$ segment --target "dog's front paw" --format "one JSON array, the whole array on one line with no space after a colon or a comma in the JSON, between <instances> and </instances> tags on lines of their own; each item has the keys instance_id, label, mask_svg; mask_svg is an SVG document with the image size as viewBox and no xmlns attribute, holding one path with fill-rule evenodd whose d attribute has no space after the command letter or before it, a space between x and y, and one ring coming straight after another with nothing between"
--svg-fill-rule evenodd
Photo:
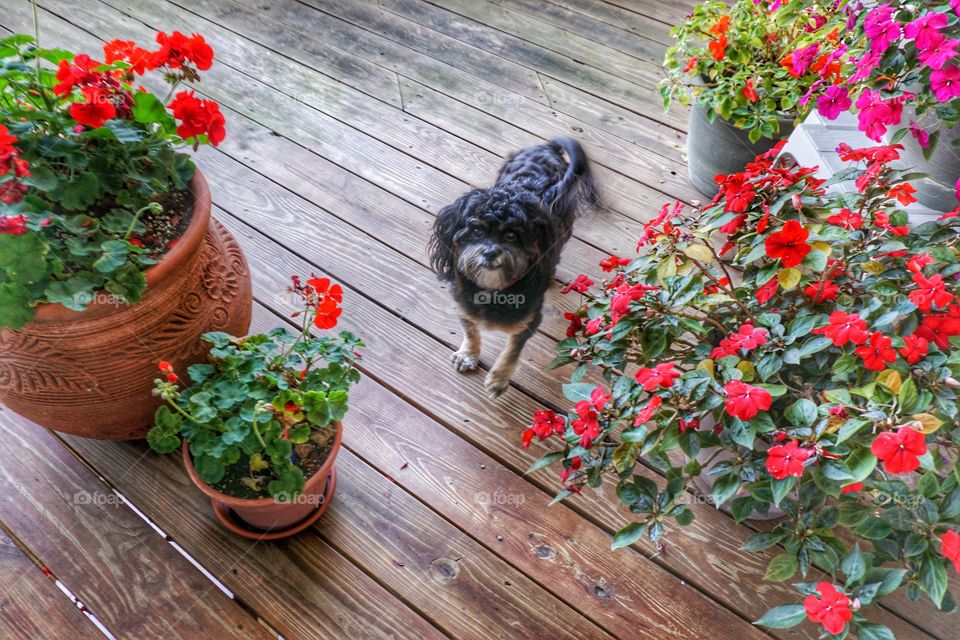
<instances>
[{"instance_id":1,"label":"dog's front paw","mask_svg":"<svg viewBox=\"0 0 960 640\"><path fill-rule=\"evenodd\" d=\"M494 370L488 373L485 379L484 384L487 393L491 399L495 399L502 395L507 390L510 381L510 377Z\"/></svg>"},{"instance_id":2,"label":"dog's front paw","mask_svg":"<svg viewBox=\"0 0 960 640\"><path fill-rule=\"evenodd\" d=\"M478 358L474 355L462 350L458 350L452 354L451 359L454 365L454 368L459 372L464 373L476 370L478 366Z\"/></svg>"}]
</instances>

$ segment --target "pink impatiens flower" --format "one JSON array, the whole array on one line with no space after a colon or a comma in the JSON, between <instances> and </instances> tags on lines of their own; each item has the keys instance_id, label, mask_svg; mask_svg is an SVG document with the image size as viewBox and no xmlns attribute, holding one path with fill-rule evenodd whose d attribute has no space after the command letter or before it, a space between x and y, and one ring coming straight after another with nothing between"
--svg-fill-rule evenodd
<instances>
[{"instance_id":1,"label":"pink impatiens flower","mask_svg":"<svg viewBox=\"0 0 960 640\"><path fill-rule=\"evenodd\" d=\"M916 122L911 122L909 127L910 133L919 145L923 148L927 148L929 145L929 133L925 130L919 127Z\"/></svg>"},{"instance_id":2,"label":"pink impatiens flower","mask_svg":"<svg viewBox=\"0 0 960 640\"><path fill-rule=\"evenodd\" d=\"M887 4L883 4L873 9L867 14L864 24L864 31L870 42L871 52L881 54L886 51L891 43L901 36L900 24L892 20L895 8Z\"/></svg>"},{"instance_id":3,"label":"pink impatiens flower","mask_svg":"<svg viewBox=\"0 0 960 640\"><path fill-rule=\"evenodd\" d=\"M948 20L946 14L929 12L904 27L904 35L908 38L914 38L917 48L922 49L927 48L934 44L937 40L943 37L940 30L946 27Z\"/></svg>"},{"instance_id":4,"label":"pink impatiens flower","mask_svg":"<svg viewBox=\"0 0 960 640\"><path fill-rule=\"evenodd\" d=\"M960 66L951 65L932 71L930 75L930 87L939 102L947 102L952 99L960 96Z\"/></svg>"},{"instance_id":5,"label":"pink impatiens flower","mask_svg":"<svg viewBox=\"0 0 960 640\"><path fill-rule=\"evenodd\" d=\"M940 69L952 58L957 55L956 49L960 44L960 40L954 39L948 39L942 35L938 35L938 38L934 40L926 47L922 48L918 46L918 58L921 63L935 70Z\"/></svg>"},{"instance_id":6,"label":"pink impatiens flower","mask_svg":"<svg viewBox=\"0 0 960 640\"><path fill-rule=\"evenodd\" d=\"M824 94L818 97L816 102L818 111L820 115L829 120L834 120L843 112L848 110L851 106L852 102L848 95L848 90L844 87L834 85L827 88Z\"/></svg>"},{"instance_id":7,"label":"pink impatiens flower","mask_svg":"<svg viewBox=\"0 0 960 640\"><path fill-rule=\"evenodd\" d=\"M895 125L899 123L902 109L902 101L886 101L882 99L879 91L875 92L865 87L857 100L856 106L859 110L858 119L859 123L858 127L869 138L880 143L888 125Z\"/></svg>"}]
</instances>

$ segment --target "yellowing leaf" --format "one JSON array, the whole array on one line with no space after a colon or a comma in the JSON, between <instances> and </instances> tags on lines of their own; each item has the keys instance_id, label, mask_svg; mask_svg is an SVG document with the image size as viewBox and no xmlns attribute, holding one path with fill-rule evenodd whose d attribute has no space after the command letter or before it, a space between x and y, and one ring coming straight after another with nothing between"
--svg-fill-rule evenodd
<instances>
[{"instance_id":1,"label":"yellowing leaf","mask_svg":"<svg viewBox=\"0 0 960 640\"><path fill-rule=\"evenodd\" d=\"M930 434L936 432L944 423L944 422L932 414L924 413L913 414L912 418L920 425L919 430L925 434Z\"/></svg>"},{"instance_id":2,"label":"yellowing leaf","mask_svg":"<svg viewBox=\"0 0 960 640\"><path fill-rule=\"evenodd\" d=\"M795 288L800 282L802 275L798 269L792 267L781 269L777 275L777 279L782 289L789 291Z\"/></svg>"},{"instance_id":3,"label":"yellowing leaf","mask_svg":"<svg viewBox=\"0 0 960 640\"><path fill-rule=\"evenodd\" d=\"M250 455L249 462L249 466L252 474L269 467L269 463L264 461L260 453L254 453Z\"/></svg>"},{"instance_id":4,"label":"yellowing leaf","mask_svg":"<svg viewBox=\"0 0 960 640\"><path fill-rule=\"evenodd\" d=\"M828 419L826 430L825 428L826 433L833 434L846 422L845 418L839 416L835 416L831 415Z\"/></svg>"},{"instance_id":5,"label":"yellowing leaf","mask_svg":"<svg viewBox=\"0 0 960 640\"><path fill-rule=\"evenodd\" d=\"M902 385L902 378L900 373L893 369L886 369L877 376L876 382L886 387L895 394L898 394Z\"/></svg>"},{"instance_id":6,"label":"yellowing leaf","mask_svg":"<svg viewBox=\"0 0 960 640\"><path fill-rule=\"evenodd\" d=\"M871 261L862 264L862 269L874 275L878 275L884 272L886 268L883 264L875 261Z\"/></svg>"},{"instance_id":7,"label":"yellowing leaf","mask_svg":"<svg viewBox=\"0 0 960 640\"><path fill-rule=\"evenodd\" d=\"M684 253L689 257L700 262L707 263L713 262L713 253L707 246L695 244L693 245L689 245L684 249Z\"/></svg>"},{"instance_id":8,"label":"yellowing leaf","mask_svg":"<svg viewBox=\"0 0 960 640\"><path fill-rule=\"evenodd\" d=\"M735 367L743 373L743 378L742 378L744 382L749 382L754 380L756 371L754 366L752 362L746 360L739 362Z\"/></svg>"},{"instance_id":9,"label":"yellowing leaf","mask_svg":"<svg viewBox=\"0 0 960 640\"><path fill-rule=\"evenodd\" d=\"M821 241L812 243L810 245L812 249L821 251L825 253L829 256L832 251L832 247L828 243Z\"/></svg>"},{"instance_id":10,"label":"yellowing leaf","mask_svg":"<svg viewBox=\"0 0 960 640\"><path fill-rule=\"evenodd\" d=\"M713 377L715 373L715 362L711 359L704 359L697 365L696 369L705 371L709 373Z\"/></svg>"},{"instance_id":11,"label":"yellowing leaf","mask_svg":"<svg viewBox=\"0 0 960 640\"><path fill-rule=\"evenodd\" d=\"M658 266L657 271L657 276L660 283L665 285L665 279L677 274L677 266L674 257L670 256L662 261Z\"/></svg>"}]
</instances>

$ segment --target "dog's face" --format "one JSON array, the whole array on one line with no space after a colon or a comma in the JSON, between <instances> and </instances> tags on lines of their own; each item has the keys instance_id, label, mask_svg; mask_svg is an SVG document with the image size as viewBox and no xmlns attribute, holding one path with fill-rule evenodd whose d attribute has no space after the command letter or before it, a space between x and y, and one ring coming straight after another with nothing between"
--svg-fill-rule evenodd
<instances>
[{"instance_id":1,"label":"dog's face","mask_svg":"<svg viewBox=\"0 0 960 640\"><path fill-rule=\"evenodd\" d=\"M501 189L473 190L439 213L432 242L431 260L439 274L449 274L453 269L482 289L495 290L503 289L518 281L532 269L553 269L554 264L540 264L556 242L556 227L551 217L535 198Z\"/></svg>"}]
</instances>

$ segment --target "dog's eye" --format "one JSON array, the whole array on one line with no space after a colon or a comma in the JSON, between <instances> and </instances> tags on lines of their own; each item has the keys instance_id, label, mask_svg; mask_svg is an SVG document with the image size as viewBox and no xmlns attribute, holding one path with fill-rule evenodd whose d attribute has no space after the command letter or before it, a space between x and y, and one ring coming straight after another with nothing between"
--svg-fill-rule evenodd
<instances>
[{"instance_id":1,"label":"dog's eye","mask_svg":"<svg viewBox=\"0 0 960 640\"><path fill-rule=\"evenodd\" d=\"M480 227L475 226L470 229L470 235L473 237L479 237L482 235L482 231Z\"/></svg>"},{"instance_id":2,"label":"dog's eye","mask_svg":"<svg viewBox=\"0 0 960 640\"><path fill-rule=\"evenodd\" d=\"M516 240L517 238L517 234L515 231L509 230L504 233L504 239L511 242Z\"/></svg>"}]
</instances>

